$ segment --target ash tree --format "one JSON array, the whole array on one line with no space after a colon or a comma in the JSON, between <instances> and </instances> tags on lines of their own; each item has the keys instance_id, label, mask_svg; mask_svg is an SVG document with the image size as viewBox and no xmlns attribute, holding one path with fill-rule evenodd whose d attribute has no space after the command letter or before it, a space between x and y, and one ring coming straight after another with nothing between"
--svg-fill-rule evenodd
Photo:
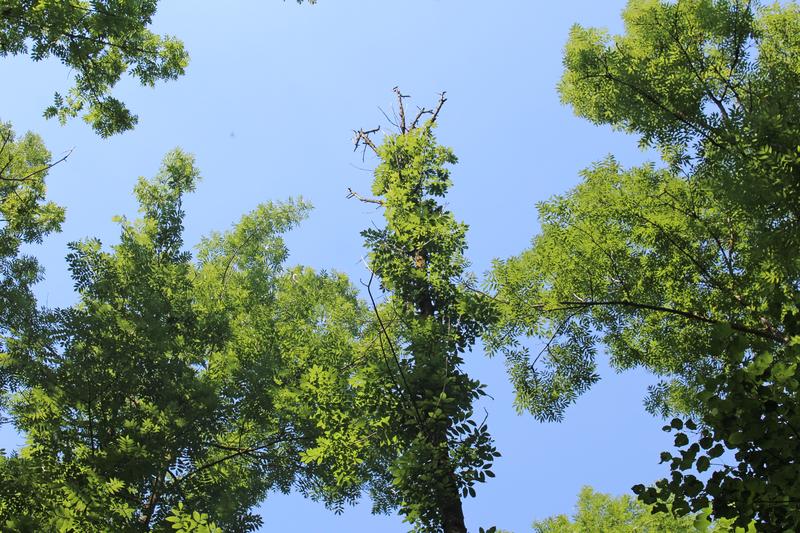
<instances>
[{"instance_id":1,"label":"ash tree","mask_svg":"<svg viewBox=\"0 0 800 533\"><path fill-rule=\"evenodd\" d=\"M344 276L282 267L288 254L281 235L305 216L309 206L301 201L263 205L242 218L229 232L212 234L200 244L196 260L184 249L182 198L194 189L198 174L191 157L177 150L166 157L161 171L154 180L141 180L136 188L142 218L132 221L120 217L121 240L108 251L95 239L73 244L68 261L80 299L74 307L52 311L34 343L24 339L9 343L3 362L3 372L15 377L8 403L12 424L26 436L21 452L0 456L0 522L4 531L141 531L202 528L252 532L263 520L250 511L269 491L296 488L309 495L323 497L319 488L334 481L325 469L299 461L300 451L316 438L317 427L301 425L293 392L309 379L313 362L325 361L324 350L336 346L335 357L347 357L365 312Z\"/></svg>"},{"instance_id":2,"label":"ash tree","mask_svg":"<svg viewBox=\"0 0 800 533\"><path fill-rule=\"evenodd\" d=\"M319 380L324 383L346 378L348 389L334 387L318 388L302 403L319 406L313 416L322 431L316 445L304 452L304 461L330 465L338 482L330 491L359 486L370 492L377 512L397 508L416 531L466 532L461 498L476 495L475 486L493 475L491 465L498 455L483 417L475 417L473 402L485 394L482 385L463 371L463 354L471 348L493 318L491 305L481 295L467 288L473 281L466 257L466 228L442 203L451 183L449 167L457 161L451 150L437 143L433 130L445 99L443 94L435 109L422 109L413 116L406 116L405 96L396 89L399 113L396 133L386 134L380 145L373 140L380 129L356 131L356 147L373 153L377 158L371 197L351 190L349 196L381 210L386 224L362 231L369 254L365 262L370 276L362 281L372 318L364 327L357 353L348 372L320 370Z\"/></svg>"},{"instance_id":3,"label":"ash tree","mask_svg":"<svg viewBox=\"0 0 800 533\"><path fill-rule=\"evenodd\" d=\"M634 487L644 502L684 515L710 506L713 517L731 519L741 528L753 520L760 531L790 531L800 526L797 456L800 451L798 393L800 270L800 213L797 201L800 183L800 38L800 9L795 2L765 6L743 0L632 0L623 13L625 34L612 37L602 30L574 26L565 50L561 97L578 115L637 136L642 146L658 151L663 163L625 169L611 157L588 169L576 189L539 205L542 232L526 252L495 264L494 279L501 316L492 347L507 355L520 409L527 409L544 418L562 416L567 405L597 379L594 368L597 345L603 345L617 369L643 366L665 379L651 391L647 404L653 412L678 415L664 430L675 432L675 451L660 456L670 467L670 476L651 487ZM506 340L527 335L544 338L541 354L529 352L524 342Z\"/></svg>"},{"instance_id":4,"label":"ash tree","mask_svg":"<svg viewBox=\"0 0 800 533\"><path fill-rule=\"evenodd\" d=\"M183 74L188 63L188 56L181 42L174 37L155 35L148 28L157 9L157 1L102 1L4 0L0 5L0 56L27 54L36 62L53 56L74 72L74 85L65 95L56 91L53 102L45 111L46 117L57 117L62 121L80 115L103 138L133 128L138 118L119 100L110 94L114 87L126 73L148 87L159 81L175 79Z\"/></svg>"},{"instance_id":5,"label":"ash tree","mask_svg":"<svg viewBox=\"0 0 800 533\"><path fill-rule=\"evenodd\" d=\"M28 55L34 62L52 57L64 64L74 75L74 85L65 92L55 92L53 103L43 112L47 118L56 117L62 122L79 115L103 138L134 128L139 119L126 105L112 94L114 87L126 75L137 80L142 85L152 87L158 82L176 79L184 74L190 58L180 40L172 36L154 34L149 28L158 8L158 0L1 0L0 5L0 56Z\"/></svg>"},{"instance_id":6,"label":"ash tree","mask_svg":"<svg viewBox=\"0 0 800 533\"><path fill-rule=\"evenodd\" d=\"M6 369L9 345L17 342L34 343L42 320L39 314L32 287L42 277L42 270L37 260L30 255L22 252L24 246L40 243L47 234L59 230L64 217L63 209L51 202L45 200L46 189L45 179L49 170L65 158L54 161L40 138L30 132L18 138L8 123L0 123L0 411L3 407L7 389L18 379ZM18 338L17 333L24 330L28 332L22 339Z\"/></svg>"}]
</instances>

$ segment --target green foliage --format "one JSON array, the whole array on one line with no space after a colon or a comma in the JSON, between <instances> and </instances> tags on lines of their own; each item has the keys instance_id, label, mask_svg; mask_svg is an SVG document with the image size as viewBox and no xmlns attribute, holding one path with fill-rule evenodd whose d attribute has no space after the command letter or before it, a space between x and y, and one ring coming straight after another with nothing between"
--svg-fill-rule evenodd
<instances>
[{"instance_id":1,"label":"green foliage","mask_svg":"<svg viewBox=\"0 0 800 533\"><path fill-rule=\"evenodd\" d=\"M134 510L130 504L130 498L126 498L124 483L118 479L102 479L91 469L74 462L66 468L43 455L32 455L25 451L22 456L0 456L0 523L5 531L17 532L40 531L70 532L74 531L99 532L118 530L121 524L130 523Z\"/></svg>"},{"instance_id":2,"label":"green foliage","mask_svg":"<svg viewBox=\"0 0 800 533\"><path fill-rule=\"evenodd\" d=\"M597 379L594 364L596 345L604 345L617 369L643 366L666 378L647 399L650 411L694 415L701 429L672 426L681 455L661 454L672 468L672 477L651 488L637 487L645 502L663 510L668 501L677 514L696 513L710 505L714 517L735 519L742 528L754 519L761 531L786 531L798 528L797 464L798 384L800 273L800 214L796 208L800 181L800 99L800 8L793 2L765 7L739 0L631 0L624 14L625 35L612 37L600 30L574 26L564 57L566 70L560 85L561 96L580 116L639 136L642 145L659 151L666 165L624 169L611 158L592 167L572 192L539 205L542 231L528 251L495 265L493 276L501 318L488 346L507 355L519 406L543 418L559 418L570 403ZM518 338L529 334L546 339L540 356L533 357ZM727 447L735 460L731 466L717 459ZM685 471L693 469L706 474L699 477Z\"/></svg>"},{"instance_id":3,"label":"green foliage","mask_svg":"<svg viewBox=\"0 0 800 533\"><path fill-rule=\"evenodd\" d=\"M613 366L624 369L643 364L658 374L677 379L653 390L649 402L652 411L692 410L696 403L690 392L704 386L697 383L721 368L720 356L730 348L718 338L727 329L730 335L754 332L755 342L772 343L769 332L762 332L761 311L741 306L742 301L759 298L754 280L760 274L750 259L745 222L714 205L711 194L696 184L649 166L625 171L612 158L583 173L584 181L568 194L539 205L542 230L531 249L494 267L495 282L502 287L497 297L504 316L502 335L537 335L549 340L542 353L545 371L535 368L525 346L505 345L502 336L490 347L502 349L510 356L512 379L518 391L517 404L542 418L559 418L568 404L597 379L594 369L595 343L600 340L608 349ZM738 242L733 256L725 246L733 234Z\"/></svg>"},{"instance_id":4,"label":"green foliage","mask_svg":"<svg viewBox=\"0 0 800 533\"><path fill-rule=\"evenodd\" d=\"M309 207L303 201L263 205L244 217L231 231L210 236L201 243L196 263L183 247L183 195L193 190L199 176L191 157L177 150L167 156L155 180L140 180L135 190L142 217L134 222L120 217L121 240L107 252L96 239L73 244L68 260L81 301L74 307L55 312L37 345L17 341L8 352L7 367L22 385L10 404L14 425L26 434L27 443L18 456L4 457L0 463L0 476L16 481L4 484L0 496L0 521L12 530L144 531L177 525L187 530L253 531L262 521L248 511L273 487L285 491L297 483L310 493L327 480L324 471L298 464L299 451L316 430L294 422L293 391L300 387L317 350L332 349L355 333L355 326L341 323L359 317L353 290L341 276L302 270L283 271L287 250L280 236L303 218ZM194 511L190 516L175 512L182 504Z\"/></svg>"},{"instance_id":5,"label":"green foliage","mask_svg":"<svg viewBox=\"0 0 800 533\"><path fill-rule=\"evenodd\" d=\"M97 1L75 0L68 2L49 0L4 0L0 5L0 56L28 54L35 62L53 56L75 73L74 86L64 95L56 92L53 104L46 109L45 117L58 117L60 121L82 114L83 118L98 134L105 137L133 128L138 119L122 102L110 95L112 89L126 73L146 86L153 86L157 81L174 79L183 74L188 62L188 56L181 42L173 37L155 35L147 29L156 11L157 1Z\"/></svg>"},{"instance_id":6,"label":"green foliage","mask_svg":"<svg viewBox=\"0 0 800 533\"><path fill-rule=\"evenodd\" d=\"M373 277L365 285L370 299L372 319L363 326L351 369L329 373L326 365L320 364L301 404L315 407L309 414L323 433L304 455L305 462L331 466L337 482L331 491L363 486L371 492L377 512L399 507L406 520L422 531L465 531L460 498L475 495L475 485L494 475L490 469L497 454L485 423L473 420L472 401L484 394L482 385L461 371L462 354L471 347L493 316L481 296L467 288L465 227L440 203L450 185L449 166L457 161L450 150L437 144L431 120L422 126L406 128L399 134L387 135L379 148L363 133L362 141L374 149L380 161L375 171L373 191L377 198L363 200L383 207L386 227L366 229L362 234L370 251L368 265ZM378 303L373 281L378 279L383 297Z\"/></svg>"},{"instance_id":7,"label":"green foliage","mask_svg":"<svg viewBox=\"0 0 800 533\"><path fill-rule=\"evenodd\" d=\"M20 251L25 244L40 243L49 232L59 231L64 215L63 209L50 202L45 202L45 177L53 164L51 156L38 136L29 133L17 139L9 124L0 123L0 407L2 409L6 390L17 385L17 378L8 368L8 344L24 338L25 342L36 343L36 325L41 318L37 311L36 304L31 288L41 278L41 270L36 259Z\"/></svg>"},{"instance_id":8,"label":"green foliage","mask_svg":"<svg viewBox=\"0 0 800 533\"><path fill-rule=\"evenodd\" d=\"M575 512L572 517L561 515L533 522L533 530L537 533L573 533L594 532L621 533L692 533L699 532L716 533L740 531L732 528L729 521L719 521L712 524L707 520L707 513L677 517L665 512L655 512L652 508L627 495L616 497L594 491L591 487L584 487L580 492Z\"/></svg>"},{"instance_id":9,"label":"green foliage","mask_svg":"<svg viewBox=\"0 0 800 533\"><path fill-rule=\"evenodd\" d=\"M222 529L216 527L213 523L208 521L208 515L195 511L190 513L184 509L182 504L179 504L177 508L171 510L172 516L167 517L166 521L172 523L172 529L179 533L189 532L204 533L222 533Z\"/></svg>"},{"instance_id":10,"label":"green foliage","mask_svg":"<svg viewBox=\"0 0 800 533\"><path fill-rule=\"evenodd\" d=\"M52 56L69 68L74 75L74 85L64 94L56 91L53 102L44 112L46 118L57 118L61 123L79 115L103 138L134 128L139 118L110 93L125 74L138 80L141 85L151 87L161 80L173 80L184 74L190 58L181 41L172 36L155 35L148 28L156 12L158 0L1 0L0 5L0 56L27 54L36 62Z\"/></svg>"}]
</instances>

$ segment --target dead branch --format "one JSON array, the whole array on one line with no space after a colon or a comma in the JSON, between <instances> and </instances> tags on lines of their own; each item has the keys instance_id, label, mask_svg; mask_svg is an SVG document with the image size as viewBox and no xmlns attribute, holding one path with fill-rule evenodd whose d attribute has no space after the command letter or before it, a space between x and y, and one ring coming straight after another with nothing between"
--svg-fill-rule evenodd
<instances>
[{"instance_id":1,"label":"dead branch","mask_svg":"<svg viewBox=\"0 0 800 533\"><path fill-rule=\"evenodd\" d=\"M348 199L355 198L360 201L366 203L370 203L378 205L382 207L385 206L384 201L379 199L373 198L369 198L363 197L348 187L348 193L346 197Z\"/></svg>"},{"instance_id":2,"label":"dead branch","mask_svg":"<svg viewBox=\"0 0 800 533\"><path fill-rule=\"evenodd\" d=\"M439 113L444 104L447 100L446 95L446 90L439 94L441 95L439 101L433 113L433 115L430 121L431 124L435 123Z\"/></svg>"},{"instance_id":3,"label":"dead branch","mask_svg":"<svg viewBox=\"0 0 800 533\"><path fill-rule=\"evenodd\" d=\"M407 132L407 126L403 101L404 98L407 98L411 95L403 95L397 85L393 89L394 93L396 94L398 99L399 113L400 129L403 134Z\"/></svg>"},{"instance_id":4,"label":"dead branch","mask_svg":"<svg viewBox=\"0 0 800 533\"><path fill-rule=\"evenodd\" d=\"M367 147L371 148L376 155L378 152L377 147L370 137L370 135L380 131L380 126L370 130L358 129L360 130L354 130L354 151L357 151L359 147L363 147L364 153L362 156L363 160Z\"/></svg>"},{"instance_id":5,"label":"dead branch","mask_svg":"<svg viewBox=\"0 0 800 533\"><path fill-rule=\"evenodd\" d=\"M422 108L418 107L418 113L413 121L410 129L412 130L416 129L420 120L423 116L428 114L432 115L434 110L430 110L423 107Z\"/></svg>"},{"instance_id":6,"label":"dead branch","mask_svg":"<svg viewBox=\"0 0 800 533\"><path fill-rule=\"evenodd\" d=\"M381 112L387 121L388 122L393 126L398 129L400 129L400 127L395 121L391 119L385 111L379 106L378 108Z\"/></svg>"},{"instance_id":7,"label":"dead branch","mask_svg":"<svg viewBox=\"0 0 800 533\"><path fill-rule=\"evenodd\" d=\"M442 107L447 100L446 96L446 91L440 93L440 98L437 105L434 109L427 109L423 107L418 107L418 112L411 125L409 131L417 128L422 117L426 115L431 115L430 124L435 122Z\"/></svg>"}]
</instances>

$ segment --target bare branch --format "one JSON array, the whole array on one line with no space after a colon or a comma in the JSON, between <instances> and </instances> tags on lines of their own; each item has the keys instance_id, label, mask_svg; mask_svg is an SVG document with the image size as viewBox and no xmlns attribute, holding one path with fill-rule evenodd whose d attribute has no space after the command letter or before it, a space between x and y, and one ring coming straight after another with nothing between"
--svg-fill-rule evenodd
<instances>
[{"instance_id":1,"label":"bare branch","mask_svg":"<svg viewBox=\"0 0 800 533\"><path fill-rule=\"evenodd\" d=\"M388 116L388 114L380 107L378 107L378 108L389 123L396 128L400 129L400 126Z\"/></svg>"},{"instance_id":2,"label":"bare branch","mask_svg":"<svg viewBox=\"0 0 800 533\"><path fill-rule=\"evenodd\" d=\"M432 125L437 119L440 111L444 104L447 100L446 95L446 91L440 92L440 98L435 109L434 109L432 118L429 120Z\"/></svg>"},{"instance_id":3,"label":"bare branch","mask_svg":"<svg viewBox=\"0 0 800 533\"><path fill-rule=\"evenodd\" d=\"M419 121L421 117L427 114L433 115L433 110L429 110L425 108L418 108L418 113L412 122L411 127L410 125L410 130L413 130L417 128Z\"/></svg>"},{"instance_id":4,"label":"bare branch","mask_svg":"<svg viewBox=\"0 0 800 533\"><path fill-rule=\"evenodd\" d=\"M20 178L3 177L2 174L11 163L11 157L9 160L0 172L0 180L16 182L24 182L36 175L47 171L57 165L63 162L71 155L75 148L72 148L63 156L57 160L31 172L25 176Z\"/></svg>"},{"instance_id":5,"label":"bare branch","mask_svg":"<svg viewBox=\"0 0 800 533\"><path fill-rule=\"evenodd\" d=\"M394 86L393 90L397 96L398 100L399 111L400 129L403 134L407 132L407 126L403 101L404 98L408 98L410 95L403 95L400 90L398 86Z\"/></svg>"},{"instance_id":6,"label":"bare branch","mask_svg":"<svg viewBox=\"0 0 800 533\"><path fill-rule=\"evenodd\" d=\"M376 133L380 130L380 126L373 129L369 130L358 129L360 130L354 130L354 152L361 146L363 146L365 151L367 146L371 148L376 155L378 152L377 147L370 137L370 135Z\"/></svg>"},{"instance_id":7,"label":"bare branch","mask_svg":"<svg viewBox=\"0 0 800 533\"><path fill-rule=\"evenodd\" d=\"M367 198L363 197L348 187L348 192L347 199L355 198L360 201L365 203L369 203L376 204L382 207L386 205L383 200L372 198Z\"/></svg>"},{"instance_id":8,"label":"bare branch","mask_svg":"<svg viewBox=\"0 0 800 533\"><path fill-rule=\"evenodd\" d=\"M417 128L422 117L426 115L431 115L430 124L435 122L442 107L447 100L445 96L447 91L443 91L445 92L440 93L440 98L437 105L434 109L418 108L418 112L411 125L409 130L413 130Z\"/></svg>"}]
</instances>

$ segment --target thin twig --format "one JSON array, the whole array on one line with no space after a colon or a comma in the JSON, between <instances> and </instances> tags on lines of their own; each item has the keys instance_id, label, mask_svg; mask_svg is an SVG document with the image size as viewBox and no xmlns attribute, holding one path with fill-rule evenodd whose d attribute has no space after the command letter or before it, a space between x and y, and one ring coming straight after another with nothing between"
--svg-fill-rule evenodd
<instances>
[{"instance_id":1,"label":"thin twig","mask_svg":"<svg viewBox=\"0 0 800 533\"><path fill-rule=\"evenodd\" d=\"M376 204L382 207L385 206L385 202L383 200L374 198L369 198L363 197L348 187L348 193L346 197L348 199L355 198L360 201L365 203L369 203Z\"/></svg>"},{"instance_id":2,"label":"thin twig","mask_svg":"<svg viewBox=\"0 0 800 533\"><path fill-rule=\"evenodd\" d=\"M58 164L63 162L71 155L75 148L71 148L64 156L57 160L31 172L25 176L20 178L3 177L2 172L6 170L11 161L10 159L0 172L0 179L5 181L20 182L26 181L36 175L41 173L46 172Z\"/></svg>"},{"instance_id":3,"label":"thin twig","mask_svg":"<svg viewBox=\"0 0 800 533\"><path fill-rule=\"evenodd\" d=\"M401 133L405 134L407 131L407 125L405 115L405 111L403 101L404 98L408 98L410 95L403 95L397 85L393 89L394 93L396 94L398 99L399 113L399 117L400 127Z\"/></svg>"}]
</instances>

